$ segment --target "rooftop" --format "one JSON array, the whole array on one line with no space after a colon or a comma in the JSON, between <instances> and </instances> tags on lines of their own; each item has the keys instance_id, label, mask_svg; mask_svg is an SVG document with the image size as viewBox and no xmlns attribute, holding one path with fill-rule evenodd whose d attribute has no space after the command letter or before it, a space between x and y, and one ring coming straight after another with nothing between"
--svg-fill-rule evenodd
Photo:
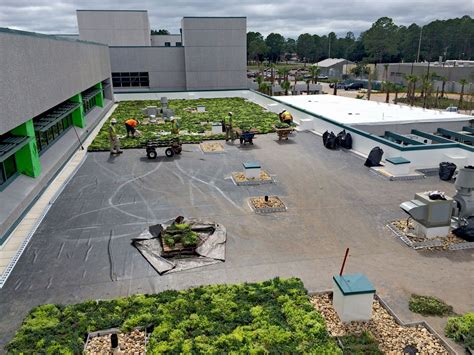
<instances>
[{"instance_id":1,"label":"rooftop","mask_svg":"<svg viewBox=\"0 0 474 355\"><path fill-rule=\"evenodd\" d=\"M448 120L453 121L464 121L467 119L474 119L474 116L470 116L441 110L433 110L407 106L390 104L331 95L303 95L301 96L287 96L277 97L278 100L309 112L332 120L342 124L355 125L370 124L374 125L392 123L435 122L440 122Z\"/></svg>"},{"instance_id":2,"label":"rooftop","mask_svg":"<svg viewBox=\"0 0 474 355\"><path fill-rule=\"evenodd\" d=\"M317 63L317 66L322 67L330 67L339 63L344 62L346 62L353 63L348 60L343 58L327 58Z\"/></svg>"}]
</instances>

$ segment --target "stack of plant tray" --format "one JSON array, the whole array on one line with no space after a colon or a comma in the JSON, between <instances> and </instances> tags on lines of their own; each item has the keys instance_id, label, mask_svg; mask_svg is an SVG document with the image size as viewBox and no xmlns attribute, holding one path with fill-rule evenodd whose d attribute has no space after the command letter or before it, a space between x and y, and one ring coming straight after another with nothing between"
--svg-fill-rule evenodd
<instances>
[{"instance_id":1,"label":"stack of plant tray","mask_svg":"<svg viewBox=\"0 0 474 355\"><path fill-rule=\"evenodd\" d=\"M199 234L191 230L189 224L183 223L177 223L175 222L169 226L165 229L161 231L160 235L160 239L162 247L162 251L161 255L168 258L170 257L186 255L196 255L196 249L202 241ZM191 245L185 245L182 240L185 234L193 233L196 242ZM166 242L167 236L175 241L174 246Z\"/></svg>"}]
</instances>

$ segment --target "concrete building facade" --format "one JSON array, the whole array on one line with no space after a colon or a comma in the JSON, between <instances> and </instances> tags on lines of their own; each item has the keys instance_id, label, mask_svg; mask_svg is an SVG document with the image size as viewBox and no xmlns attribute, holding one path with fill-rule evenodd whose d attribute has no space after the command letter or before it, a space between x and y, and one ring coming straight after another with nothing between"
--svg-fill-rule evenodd
<instances>
[{"instance_id":1,"label":"concrete building facade","mask_svg":"<svg viewBox=\"0 0 474 355\"><path fill-rule=\"evenodd\" d=\"M91 41L106 44L110 46L151 46L150 26L147 11L143 10L128 10L124 11L120 10L77 10L77 19L79 31L79 39L87 41Z\"/></svg>"},{"instance_id":2,"label":"concrete building facade","mask_svg":"<svg viewBox=\"0 0 474 355\"><path fill-rule=\"evenodd\" d=\"M80 38L96 41L106 44L110 47L111 67L114 89L118 91L133 90L196 90L241 89L247 87L246 74L246 17L183 17L181 24L181 35L151 35L146 11L98 11L86 10L77 12ZM147 33L147 38L143 40L143 33Z\"/></svg>"},{"instance_id":3,"label":"concrete building facade","mask_svg":"<svg viewBox=\"0 0 474 355\"><path fill-rule=\"evenodd\" d=\"M78 141L75 130L79 137L87 135L100 118L112 104L113 96L111 88L110 62L108 46L100 44L1 28L0 33L0 111L2 115L0 121L0 218L0 246L5 234L36 196L41 191L78 146Z\"/></svg>"}]
</instances>

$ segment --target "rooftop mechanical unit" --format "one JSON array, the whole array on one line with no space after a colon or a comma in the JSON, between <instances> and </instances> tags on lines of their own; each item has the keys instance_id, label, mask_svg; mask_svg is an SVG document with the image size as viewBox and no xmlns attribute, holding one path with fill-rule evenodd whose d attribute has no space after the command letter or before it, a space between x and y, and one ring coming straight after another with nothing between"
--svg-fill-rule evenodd
<instances>
[{"instance_id":1,"label":"rooftop mechanical unit","mask_svg":"<svg viewBox=\"0 0 474 355\"><path fill-rule=\"evenodd\" d=\"M453 199L447 196L445 200L439 199L434 200L429 197L430 192L415 193L415 198L412 200L404 202L400 205L400 208L410 215L413 219L424 226L429 228L434 227L449 226L451 222L452 211L454 206Z\"/></svg>"}]
</instances>

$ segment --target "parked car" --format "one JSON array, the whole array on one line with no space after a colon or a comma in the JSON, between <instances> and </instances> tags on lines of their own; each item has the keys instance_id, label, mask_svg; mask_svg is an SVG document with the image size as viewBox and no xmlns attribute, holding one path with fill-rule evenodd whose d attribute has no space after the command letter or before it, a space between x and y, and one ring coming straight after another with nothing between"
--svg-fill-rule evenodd
<instances>
[{"instance_id":1,"label":"parked car","mask_svg":"<svg viewBox=\"0 0 474 355\"><path fill-rule=\"evenodd\" d=\"M344 88L346 90L359 90L363 88L365 88L364 87L363 83L359 83L355 82L345 85Z\"/></svg>"},{"instance_id":2,"label":"parked car","mask_svg":"<svg viewBox=\"0 0 474 355\"><path fill-rule=\"evenodd\" d=\"M345 89L346 86L350 84L351 83L343 82L338 82L337 85L337 89ZM330 88L334 88L334 83L330 83L329 86Z\"/></svg>"}]
</instances>

